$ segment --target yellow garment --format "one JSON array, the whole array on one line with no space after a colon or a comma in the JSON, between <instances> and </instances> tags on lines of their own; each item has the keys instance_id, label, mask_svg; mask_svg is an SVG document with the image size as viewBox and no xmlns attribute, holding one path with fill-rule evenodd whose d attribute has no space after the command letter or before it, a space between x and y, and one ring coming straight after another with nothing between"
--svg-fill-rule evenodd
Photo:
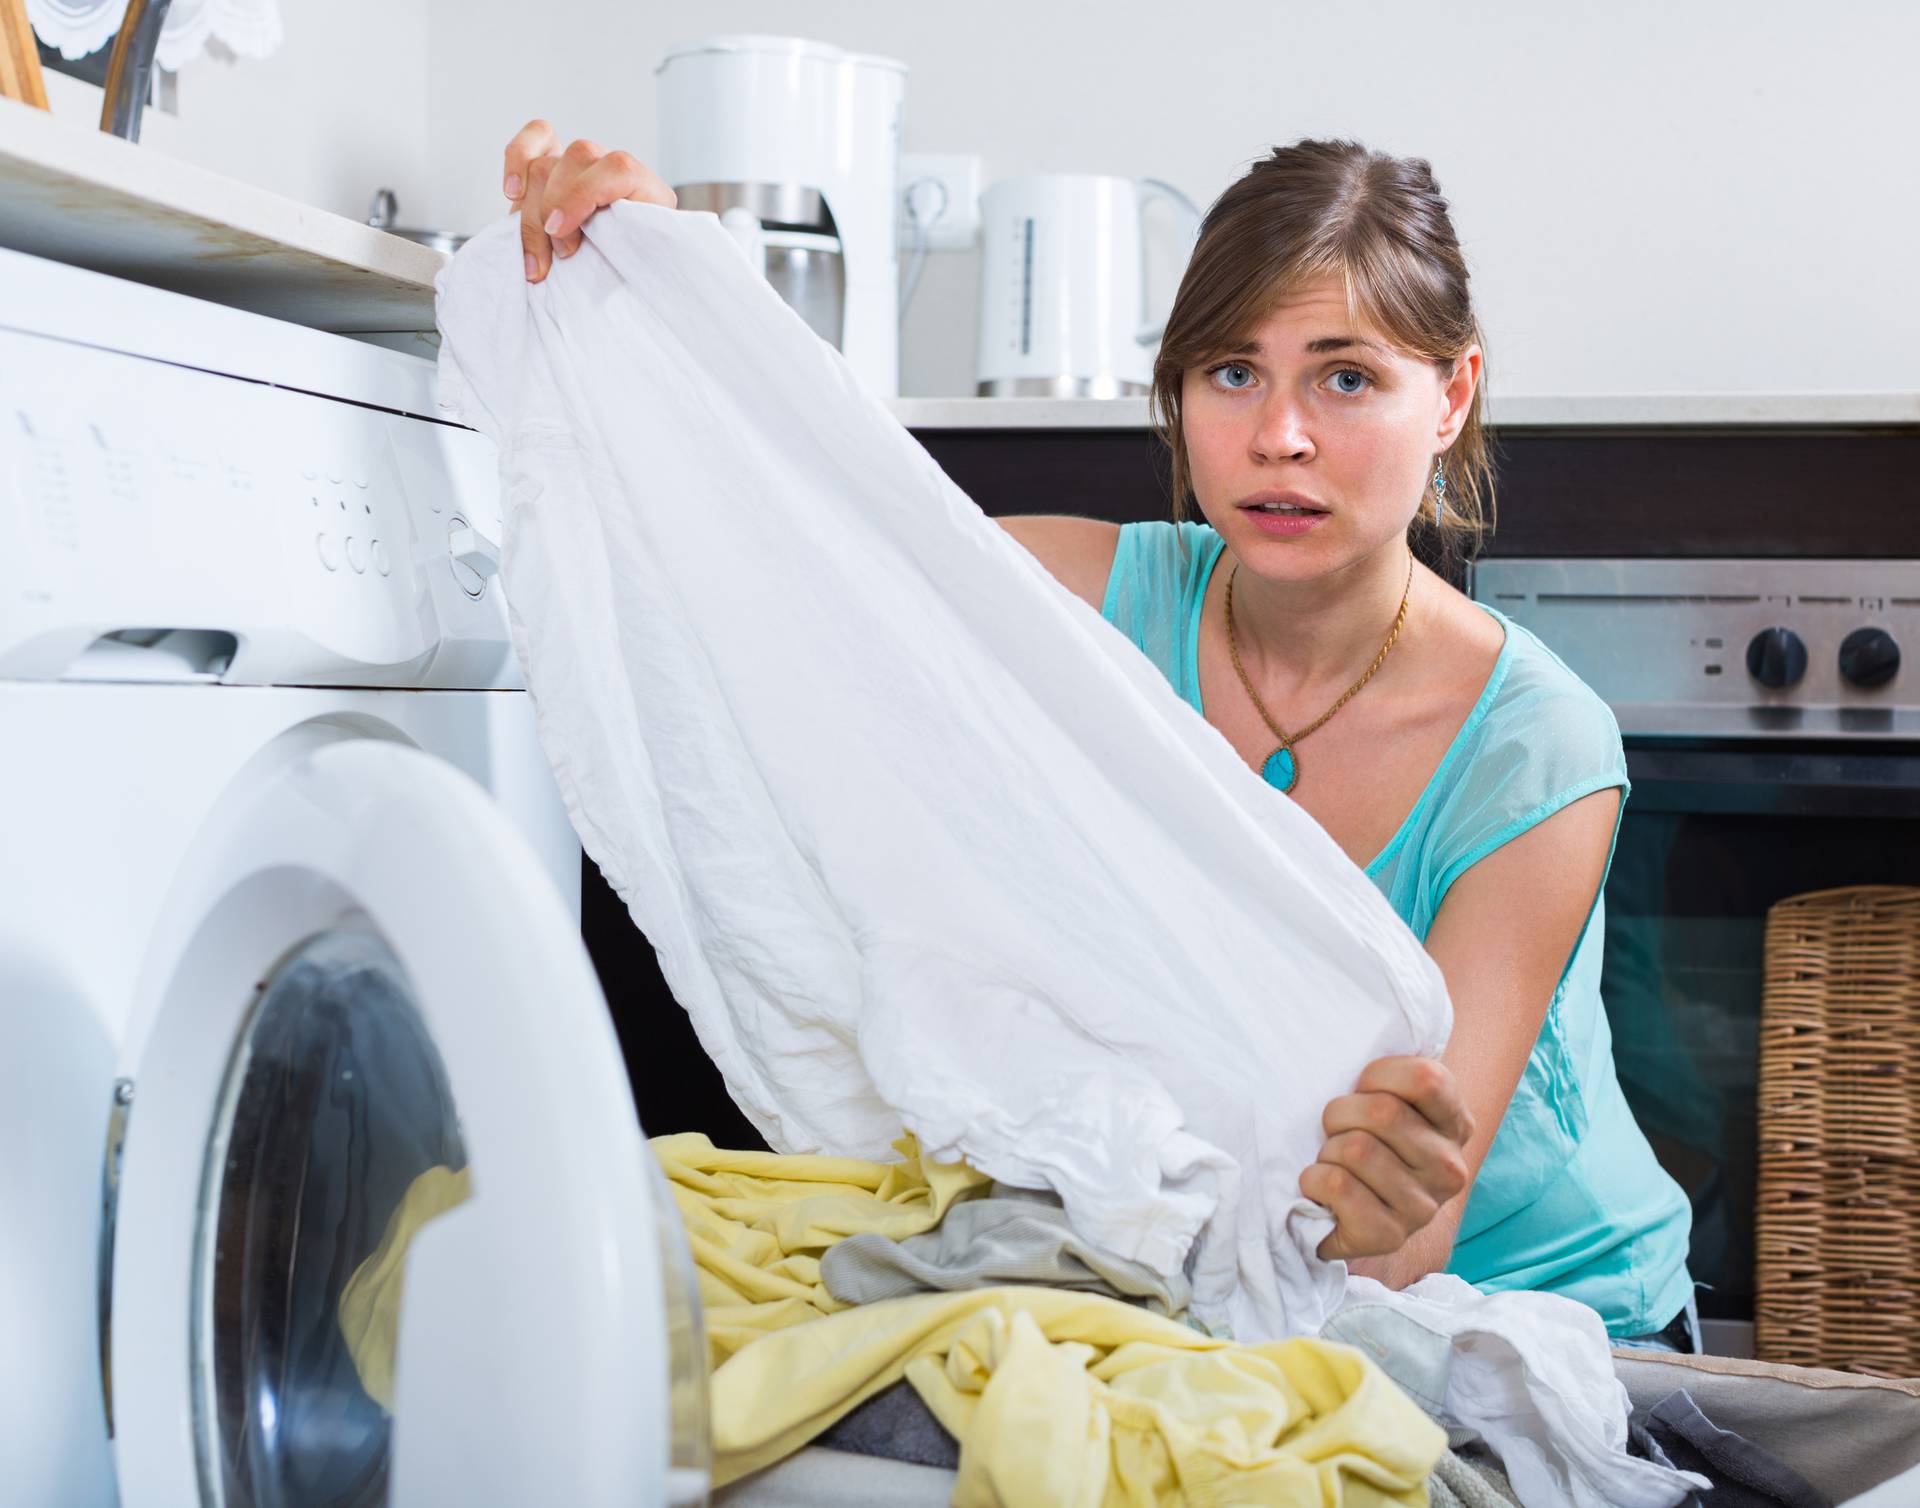
<instances>
[{"instance_id":1,"label":"yellow garment","mask_svg":"<svg viewBox=\"0 0 1920 1508\"><path fill-rule=\"evenodd\" d=\"M654 1141L694 1245L709 1330L716 1482L727 1483L797 1450L855 1407L905 1376L961 1446L956 1505L1276 1504L1291 1508L1426 1504L1425 1480L1444 1448L1444 1434L1370 1360L1347 1346L1307 1339L1241 1347L1116 1300L1054 1288L1010 1287L920 1295L844 1309L819 1285L818 1258L835 1240L868 1229L899 1238L933 1227L953 1201L983 1189L986 1179L964 1168L922 1163L906 1141L902 1164L718 1151L701 1135Z\"/></svg>"},{"instance_id":2,"label":"yellow garment","mask_svg":"<svg viewBox=\"0 0 1920 1508\"><path fill-rule=\"evenodd\" d=\"M1143 1508L1147 1505L1273 1504L1286 1508L1425 1507L1425 1480L1445 1448L1444 1433L1357 1349L1309 1338L1242 1347L1109 1297L1038 1286L923 1294L847 1309L819 1281L819 1256L842 1237L872 1230L900 1239L934 1227L955 1201L983 1192L989 1180L964 1166L923 1163L906 1139L900 1164L717 1150L700 1134L654 1140L696 1256L709 1344L716 1483L732 1481L796 1451L868 1398L906 1377L961 1448L954 1503L962 1508ZM465 1197L467 1173L423 1173L394 1214L379 1249L356 1271L339 1304L342 1329L369 1394L388 1404L405 1252L415 1230Z\"/></svg>"},{"instance_id":3,"label":"yellow garment","mask_svg":"<svg viewBox=\"0 0 1920 1508\"><path fill-rule=\"evenodd\" d=\"M337 1308L339 1325L365 1392L391 1414L397 1328L404 1287L406 1254L417 1232L435 1217L464 1202L470 1195L470 1171L465 1166L456 1172L437 1165L416 1177L391 1215L379 1246L357 1267L342 1292Z\"/></svg>"},{"instance_id":4,"label":"yellow garment","mask_svg":"<svg viewBox=\"0 0 1920 1508\"><path fill-rule=\"evenodd\" d=\"M884 1165L854 1159L718 1150L703 1133L655 1137L651 1143L672 1190L695 1257L711 1365L717 1367L731 1354L770 1331L844 1309L819 1280L819 1256L845 1236L873 1230L897 1240L934 1228L954 1200L985 1192L992 1180L960 1164L922 1164L910 1136L896 1143L904 1161Z\"/></svg>"}]
</instances>

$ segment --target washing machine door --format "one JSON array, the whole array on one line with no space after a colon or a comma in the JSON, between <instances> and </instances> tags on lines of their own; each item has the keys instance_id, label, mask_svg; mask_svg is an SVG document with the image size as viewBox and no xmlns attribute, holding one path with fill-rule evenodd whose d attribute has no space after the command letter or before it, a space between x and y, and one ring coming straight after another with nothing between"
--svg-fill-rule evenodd
<instances>
[{"instance_id":1,"label":"washing machine door","mask_svg":"<svg viewBox=\"0 0 1920 1508\"><path fill-rule=\"evenodd\" d=\"M705 1501L706 1455L704 1352L686 1242L641 1131L605 1006L573 923L534 856L471 779L409 747L313 726L278 742L242 774L180 873L142 981L128 1057L130 1097L112 1236L109 1399L121 1496L126 1508L484 1503L600 1505Z\"/></svg>"}]
</instances>

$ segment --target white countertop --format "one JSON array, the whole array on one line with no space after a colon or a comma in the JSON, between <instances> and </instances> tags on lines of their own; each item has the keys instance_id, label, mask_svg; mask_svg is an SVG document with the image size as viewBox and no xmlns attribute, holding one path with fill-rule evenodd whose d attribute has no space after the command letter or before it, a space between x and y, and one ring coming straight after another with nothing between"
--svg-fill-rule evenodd
<instances>
[{"instance_id":1,"label":"white countertop","mask_svg":"<svg viewBox=\"0 0 1920 1508\"><path fill-rule=\"evenodd\" d=\"M0 98L0 246L324 330L346 333L423 331L434 327L433 279L447 258L430 248L50 115L22 103Z\"/></svg>"},{"instance_id":2,"label":"white countertop","mask_svg":"<svg viewBox=\"0 0 1920 1508\"><path fill-rule=\"evenodd\" d=\"M1488 407L1492 424L1507 428L1582 426L1619 427L1701 426L1861 426L1920 425L1920 393L1742 394L1673 394L1491 397ZM890 400L888 406L900 423L915 430L1008 429L1092 430L1146 428L1147 399L1138 397L1115 399L991 398L905 398Z\"/></svg>"}]
</instances>

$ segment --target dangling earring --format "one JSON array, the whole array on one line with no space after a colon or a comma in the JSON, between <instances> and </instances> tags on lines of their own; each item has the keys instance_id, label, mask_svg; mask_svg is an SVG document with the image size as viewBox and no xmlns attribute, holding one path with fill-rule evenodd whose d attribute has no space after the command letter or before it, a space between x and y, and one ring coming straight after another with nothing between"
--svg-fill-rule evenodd
<instances>
[{"instance_id":1,"label":"dangling earring","mask_svg":"<svg viewBox=\"0 0 1920 1508\"><path fill-rule=\"evenodd\" d=\"M1445 500L1448 483L1443 468L1443 463L1437 462L1432 484L1434 492L1434 525L1437 530L1442 526L1445 514Z\"/></svg>"}]
</instances>

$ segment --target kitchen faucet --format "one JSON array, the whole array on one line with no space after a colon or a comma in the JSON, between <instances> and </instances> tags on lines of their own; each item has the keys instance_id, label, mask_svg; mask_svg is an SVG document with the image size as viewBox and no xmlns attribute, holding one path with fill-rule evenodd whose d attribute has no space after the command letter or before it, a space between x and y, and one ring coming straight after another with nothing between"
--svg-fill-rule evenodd
<instances>
[{"instance_id":1,"label":"kitchen faucet","mask_svg":"<svg viewBox=\"0 0 1920 1508\"><path fill-rule=\"evenodd\" d=\"M110 56L100 129L137 143L141 117L150 93L155 51L172 0L130 0Z\"/></svg>"}]
</instances>

